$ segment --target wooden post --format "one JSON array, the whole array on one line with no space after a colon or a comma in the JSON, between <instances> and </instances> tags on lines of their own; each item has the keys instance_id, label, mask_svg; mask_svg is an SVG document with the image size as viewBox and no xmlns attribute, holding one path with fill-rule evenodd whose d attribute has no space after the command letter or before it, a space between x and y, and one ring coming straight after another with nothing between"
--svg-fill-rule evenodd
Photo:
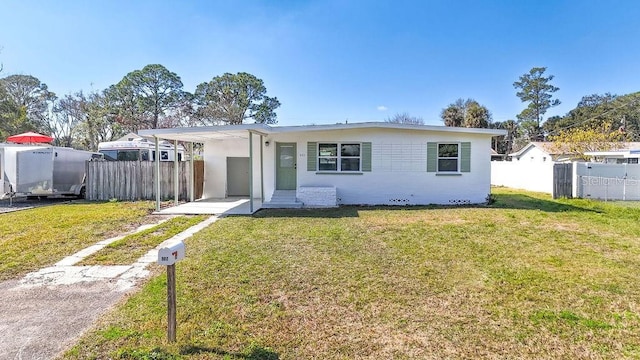
<instances>
[{"instance_id":1,"label":"wooden post","mask_svg":"<svg viewBox=\"0 0 640 360\"><path fill-rule=\"evenodd\" d=\"M175 264L167 265L167 304L168 310L167 314L168 324L168 342L176 342L176 289L175 268Z\"/></svg>"},{"instance_id":2,"label":"wooden post","mask_svg":"<svg viewBox=\"0 0 640 360\"><path fill-rule=\"evenodd\" d=\"M178 141L174 139L174 198L174 204L176 207L179 203L179 184L180 186L179 177L179 171L178 164L179 166L178 157Z\"/></svg>"},{"instance_id":3,"label":"wooden post","mask_svg":"<svg viewBox=\"0 0 640 360\"><path fill-rule=\"evenodd\" d=\"M155 196L156 200L156 211L160 211L161 194L160 193L160 165L159 138L154 135L155 143L155 156L154 160L155 170L155 182L156 192Z\"/></svg>"}]
</instances>

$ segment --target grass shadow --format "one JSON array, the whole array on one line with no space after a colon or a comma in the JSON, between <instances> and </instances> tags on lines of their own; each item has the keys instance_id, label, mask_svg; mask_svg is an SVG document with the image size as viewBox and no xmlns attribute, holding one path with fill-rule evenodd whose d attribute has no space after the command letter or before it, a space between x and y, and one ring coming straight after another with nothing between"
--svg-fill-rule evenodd
<instances>
[{"instance_id":1,"label":"grass shadow","mask_svg":"<svg viewBox=\"0 0 640 360\"><path fill-rule=\"evenodd\" d=\"M550 200L530 196L525 194L494 194L495 202L487 207L493 208L504 209L538 210L546 212L588 212L601 213L602 211L592 208L583 207L565 203L564 202L548 199Z\"/></svg>"},{"instance_id":2,"label":"grass shadow","mask_svg":"<svg viewBox=\"0 0 640 360\"><path fill-rule=\"evenodd\" d=\"M359 217L359 211L385 210L388 211L424 210L461 209L467 208L471 209L484 208L510 209L531 210L538 210L546 212L586 212L601 213L604 212L595 208L585 207L567 203L562 200L545 199L520 193L492 194L494 201L491 205L481 204L453 205L408 205L404 206L398 205L363 206L351 205L340 206L335 208L313 208L291 209L262 209L250 216L257 218L344 218Z\"/></svg>"},{"instance_id":3,"label":"grass shadow","mask_svg":"<svg viewBox=\"0 0 640 360\"><path fill-rule=\"evenodd\" d=\"M250 360L279 360L280 358L278 354L270 350L270 349L255 345L251 345L246 353L231 352L215 348L196 346L191 345L182 347L180 351L180 355L191 355L214 354L219 356Z\"/></svg>"},{"instance_id":4,"label":"grass shadow","mask_svg":"<svg viewBox=\"0 0 640 360\"><path fill-rule=\"evenodd\" d=\"M262 209L252 215L253 217L260 218L281 218L285 217L306 218L344 218L359 217L358 211L362 209L361 207L351 206L342 206L334 208L312 208L290 209Z\"/></svg>"}]
</instances>

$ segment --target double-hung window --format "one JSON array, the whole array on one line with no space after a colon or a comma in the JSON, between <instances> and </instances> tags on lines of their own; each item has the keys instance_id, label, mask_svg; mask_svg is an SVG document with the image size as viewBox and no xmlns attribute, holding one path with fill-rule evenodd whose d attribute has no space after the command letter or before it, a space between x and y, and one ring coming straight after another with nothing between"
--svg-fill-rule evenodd
<instances>
[{"instance_id":1,"label":"double-hung window","mask_svg":"<svg viewBox=\"0 0 640 360\"><path fill-rule=\"evenodd\" d=\"M437 150L437 172L459 172L460 154L459 143L439 143Z\"/></svg>"},{"instance_id":2,"label":"double-hung window","mask_svg":"<svg viewBox=\"0 0 640 360\"><path fill-rule=\"evenodd\" d=\"M356 172L361 171L361 143L318 143L318 171Z\"/></svg>"}]
</instances>

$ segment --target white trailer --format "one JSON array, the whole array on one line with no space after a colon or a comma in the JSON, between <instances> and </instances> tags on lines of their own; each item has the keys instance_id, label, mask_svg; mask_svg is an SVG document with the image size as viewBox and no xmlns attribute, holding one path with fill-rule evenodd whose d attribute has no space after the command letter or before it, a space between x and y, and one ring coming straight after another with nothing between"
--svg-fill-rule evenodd
<instances>
[{"instance_id":1,"label":"white trailer","mask_svg":"<svg viewBox=\"0 0 640 360\"><path fill-rule=\"evenodd\" d=\"M1 190L0 197L5 198L12 196L41 197L58 196L73 196L84 197L85 181L86 161L103 157L98 153L62 147L9 144L0 144L0 178Z\"/></svg>"},{"instance_id":2,"label":"white trailer","mask_svg":"<svg viewBox=\"0 0 640 360\"><path fill-rule=\"evenodd\" d=\"M98 151L104 155L105 160L114 161L156 161L155 142L142 138L137 138L130 140L122 140L106 142L100 142L98 146ZM167 141L160 141L158 145L160 153L159 157L160 161L174 161L176 152L174 145ZM182 145L178 145L177 150L178 161L185 161L185 150Z\"/></svg>"}]
</instances>

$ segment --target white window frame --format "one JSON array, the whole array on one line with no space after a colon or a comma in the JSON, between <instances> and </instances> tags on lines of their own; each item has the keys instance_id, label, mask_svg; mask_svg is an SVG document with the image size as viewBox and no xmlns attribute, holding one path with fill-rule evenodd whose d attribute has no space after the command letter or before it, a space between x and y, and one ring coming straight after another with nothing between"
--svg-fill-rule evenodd
<instances>
[{"instance_id":1,"label":"white window frame","mask_svg":"<svg viewBox=\"0 0 640 360\"><path fill-rule=\"evenodd\" d=\"M459 173L461 164L461 144L456 142L443 142L441 143L437 143L436 164L436 171L443 173ZM451 157L440 156L440 145L455 145L457 148L457 156ZM453 160L456 160L456 170L441 170L440 165L440 160Z\"/></svg>"},{"instance_id":2,"label":"white window frame","mask_svg":"<svg viewBox=\"0 0 640 360\"><path fill-rule=\"evenodd\" d=\"M358 173L362 171L362 142L347 142L318 142L317 147L317 171L324 172L337 172L354 173ZM348 156L342 155L342 145L357 145L359 148L359 156ZM358 170L342 170L342 159L355 159L358 159ZM322 145L336 145L337 149L336 156L325 156L321 155L320 149ZM328 170L320 169L321 159L336 159L336 170Z\"/></svg>"}]
</instances>

